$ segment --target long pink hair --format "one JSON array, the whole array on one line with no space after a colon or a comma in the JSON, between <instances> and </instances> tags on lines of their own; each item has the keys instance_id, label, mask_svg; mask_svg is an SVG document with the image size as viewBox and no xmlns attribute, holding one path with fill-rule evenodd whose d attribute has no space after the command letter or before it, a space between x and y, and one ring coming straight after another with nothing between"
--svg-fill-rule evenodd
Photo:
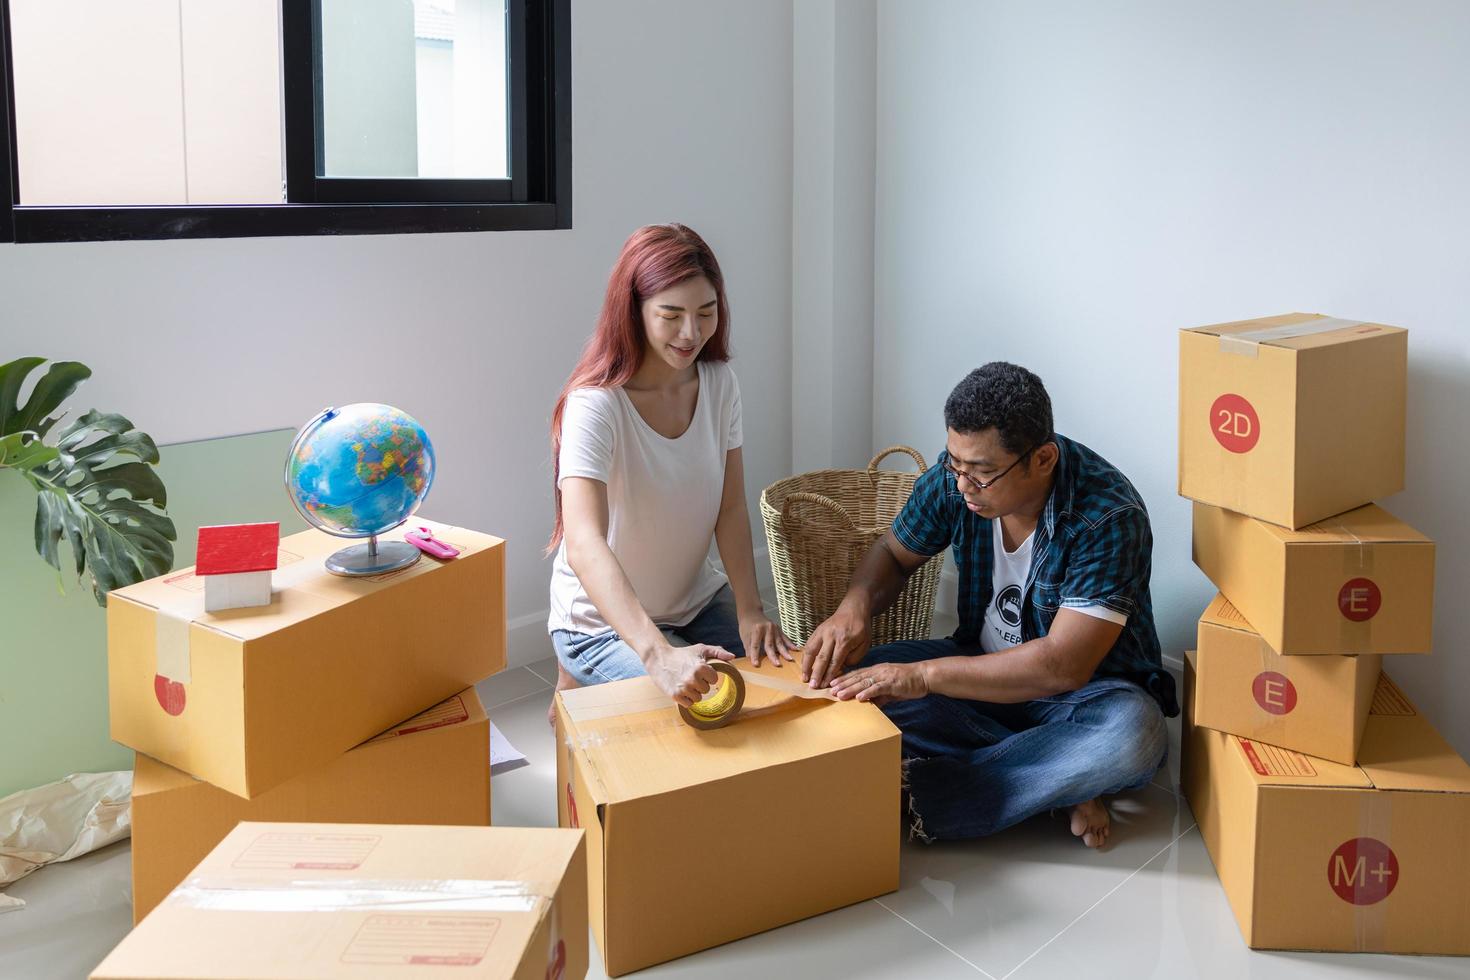
<instances>
[{"instance_id":1,"label":"long pink hair","mask_svg":"<svg viewBox=\"0 0 1470 980\"><path fill-rule=\"evenodd\" d=\"M610 275L597 326L557 400L551 422L555 524L546 553L555 552L564 536L561 493L558 485L562 420L568 395L575 389L587 387L618 387L630 380L643 362L647 347L641 307L645 299L691 278L703 276L712 284L718 300L716 329L697 356L698 361L726 361L730 358L728 341L729 313L722 273L712 250L695 231L679 223L643 226L628 238Z\"/></svg>"}]
</instances>

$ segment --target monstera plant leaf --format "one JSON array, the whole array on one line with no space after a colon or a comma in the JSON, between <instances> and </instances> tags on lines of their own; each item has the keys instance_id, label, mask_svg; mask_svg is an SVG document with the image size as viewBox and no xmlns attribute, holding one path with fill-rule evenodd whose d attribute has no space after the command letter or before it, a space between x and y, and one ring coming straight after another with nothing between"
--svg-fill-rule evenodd
<instances>
[{"instance_id":1,"label":"monstera plant leaf","mask_svg":"<svg viewBox=\"0 0 1470 980\"><path fill-rule=\"evenodd\" d=\"M18 404L19 391L29 375L44 362L44 358L22 358L0 366L0 471L12 469L29 481L38 492L34 543L39 554L60 572L65 538L78 576L89 575L96 600L104 605L107 591L165 573L172 568L175 525L162 511L166 506L166 491L154 468L160 456L153 440L121 415L90 411L56 430L54 439L46 438L61 419L60 406L92 372L78 362L54 362L36 382L24 406Z\"/></svg>"}]
</instances>

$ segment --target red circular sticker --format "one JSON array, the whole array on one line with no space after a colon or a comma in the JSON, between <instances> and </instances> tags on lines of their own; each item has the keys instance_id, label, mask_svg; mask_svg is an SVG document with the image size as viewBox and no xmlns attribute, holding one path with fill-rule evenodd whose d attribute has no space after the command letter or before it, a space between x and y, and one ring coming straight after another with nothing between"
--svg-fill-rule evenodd
<instances>
[{"instance_id":1,"label":"red circular sticker","mask_svg":"<svg viewBox=\"0 0 1470 980\"><path fill-rule=\"evenodd\" d=\"M1354 578L1345 583L1339 591L1338 602L1341 614L1350 621L1361 622L1369 620L1377 614L1381 606L1382 598L1380 588L1369 578Z\"/></svg>"},{"instance_id":2,"label":"red circular sticker","mask_svg":"<svg viewBox=\"0 0 1470 980\"><path fill-rule=\"evenodd\" d=\"M1260 707L1267 712L1276 715L1284 715L1289 713L1296 707L1298 696L1294 685L1286 675L1272 671L1265 671L1255 677L1252 684L1253 696Z\"/></svg>"},{"instance_id":3,"label":"red circular sticker","mask_svg":"<svg viewBox=\"0 0 1470 980\"><path fill-rule=\"evenodd\" d=\"M569 781L566 786L566 794L567 798L569 822L572 829L576 829L580 828L580 823L578 818L577 809L571 783Z\"/></svg>"},{"instance_id":4,"label":"red circular sticker","mask_svg":"<svg viewBox=\"0 0 1470 980\"><path fill-rule=\"evenodd\" d=\"M154 691L156 699L165 712L172 716L178 716L184 711L186 698L185 689L183 684L156 674L154 680Z\"/></svg>"},{"instance_id":5,"label":"red circular sticker","mask_svg":"<svg viewBox=\"0 0 1470 980\"><path fill-rule=\"evenodd\" d=\"M1210 411L1210 426L1218 442L1228 451L1239 454L1247 453L1256 446L1259 439L1260 425L1257 413L1248 400L1238 394L1229 393L1219 396L1214 402Z\"/></svg>"},{"instance_id":6,"label":"red circular sticker","mask_svg":"<svg viewBox=\"0 0 1470 980\"><path fill-rule=\"evenodd\" d=\"M565 942L559 939L552 952L546 973L546 980L563 980L567 961Z\"/></svg>"},{"instance_id":7,"label":"red circular sticker","mask_svg":"<svg viewBox=\"0 0 1470 980\"><path fill-rule=\"evenodd\" d=\"M1399 865L1395 854L1386 844L1374 838L1361 837L1346 841L1335 850L1329 860L1327 871L1329 884L1340 899L1355 905L1373 905L1389 896L1397 885L1399 876Z\"/></svg>"}]
</instances>

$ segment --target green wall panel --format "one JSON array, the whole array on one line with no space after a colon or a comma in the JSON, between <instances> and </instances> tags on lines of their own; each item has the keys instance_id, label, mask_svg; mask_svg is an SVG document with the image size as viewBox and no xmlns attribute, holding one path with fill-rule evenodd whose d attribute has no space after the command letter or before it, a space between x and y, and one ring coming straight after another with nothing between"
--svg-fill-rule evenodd
<instances>
[{"instance_id":1,"label":"green wall panel","mask_svg":"<svg viewBox=\"0 0 1470 980\"><path fill-rule=\"evenodd\" d=\"M87 585L65 576L65 594L59 593L57 575L35 552L33 544L35 493L20 475L0 470L0 796L60 779L73 772L130 769L133 753L109 739L104 610L96 604ZM175 568L193 565L197 527L211 524L280 520L283 536L306 527L286 497L281 474L293 431L278 431L163 446L158 471L169 492L169 513L178 528Z\"/></svg>"}]
</instances>

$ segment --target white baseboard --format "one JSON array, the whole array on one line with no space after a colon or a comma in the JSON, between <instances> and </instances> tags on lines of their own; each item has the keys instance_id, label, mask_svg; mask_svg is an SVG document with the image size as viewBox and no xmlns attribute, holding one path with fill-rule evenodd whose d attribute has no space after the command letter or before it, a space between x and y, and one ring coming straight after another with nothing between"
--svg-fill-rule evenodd
<instances>
[{"instance_id":1,"label":"white baseboard","mask_svg":"<svg viewBox=\"0 0 1470 980\"><path fill-rule=\"evenodd\" d=\"M509 620L507 624L507 667L521 667L555 656L547 628L550 611L548 607L520 615ZM757 583L761 595L770 609L775 609L776 600L767 546L761 545L754 548Z\"/></svg>"}]
</instances>

